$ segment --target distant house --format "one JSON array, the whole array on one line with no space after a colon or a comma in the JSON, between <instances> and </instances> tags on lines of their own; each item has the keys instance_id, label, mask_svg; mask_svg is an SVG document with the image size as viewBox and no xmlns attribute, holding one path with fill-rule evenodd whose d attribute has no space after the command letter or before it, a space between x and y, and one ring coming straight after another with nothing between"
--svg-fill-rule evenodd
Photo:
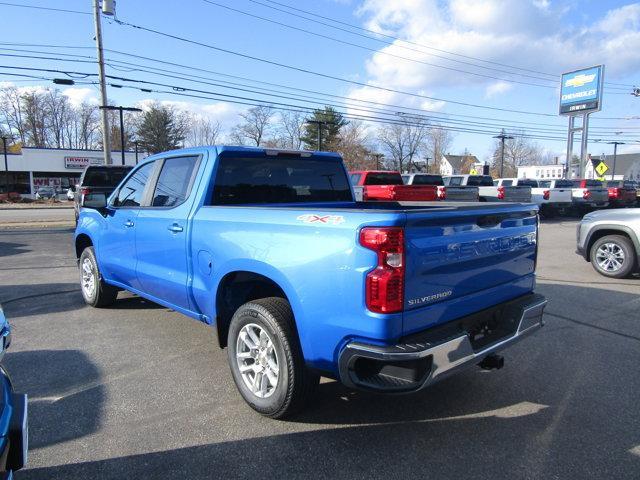
<instances>
[{"instance_id":1,"label":"distant house","mask_svg":"<svg viewBox=\"0 0 640 480\"><path fill-rule=\"evenodd\" d=\"M553 164L551 165L533 165L517 166L518 175L517 173L518 178L539 179L560 179L565 177L564 165L560 164L560 165Z\"/></svg>"},{"instance_id":2,"label":"distant house","mask_svg":"<svg viewBox=\"0 0 640 480\"><path fill-rule=\"evenodd\" d=\"M615 179L620 179L640 181L640 153L630 153L628 154L617 154L615 165ZM602 177L611 181L614 167L613 154L601 156L591 156L591 162L587 162L585 174L586 178L600 178L598 173L594 172L594 165L598 165L602 161L607 165L608 169Z\"/></svg>"},{"instance_id":3,"label":"distant house","mask_svg":"<svg viewBox=\"0 0 640 480\"><path fill-rule=\"evenodd\" d=\"M440 163L440 173L443 175L451 175L468 174L471 169L482 170L482 164L475 155L455 155L447 154L442 156Z\"/></svg>"}]
</instances>

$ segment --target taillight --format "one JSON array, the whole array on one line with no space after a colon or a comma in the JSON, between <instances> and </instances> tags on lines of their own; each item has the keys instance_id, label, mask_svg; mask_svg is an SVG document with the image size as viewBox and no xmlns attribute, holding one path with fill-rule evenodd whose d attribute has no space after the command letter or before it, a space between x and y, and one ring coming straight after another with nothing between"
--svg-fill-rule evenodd
<instances>
[{"instance_id":1,"label":"taillight","mask_svg":"<svg viewBox=\"0 0 640 480\"><path fill-rule=\"evenodd\" d=\"M620 194L619 188L613 188L609 190L609 196L613 198L617 198L621 195Z\"/></svg>"},{"instance_id":2,"label":"taillight","mask_svg":"<svg viewBox=\"0 0 640 480\"><path fill-rule=\"evenodd\" d=\"M366 275L365 294L367 308L372 312L381 313L393 313L402 311L404 295L404 275L405 271L404 262L404 230L399 227L366 227L360 231L360 244L364 247L377 252L377 267Z\"/></svg>"},{"instance_id":3,"label":"taillight","mask_svg":"<svg viewBox=\"0 0 640 480\"><path fill-rule=\"evenodd\" d=\"M543 199L545 200L549 200L550 196L550 190L544 190L543 195Z\"/></svg>"},{"instance_id":4,"label":"taillight","mask_svg":"<svg viewBox=\"0 0 640 480\"><path fill-rule=\"evenodd\" d=\"M504 200L505 196L505 189L503 186L499 186L501 187L498 187L498 193L497 198L500 200Z\"/></svg>"},{"instance_id":5,"label":"taillight","mask_svg":"<svg viewBox=\"0 0 640 480\"><path fill-rule=\"evenodd\" d=\"M446 198L446 187L438 187L438 199L441 200L445 200Z\"/></svg>"},{"instance_id":6,"label":"taillight","mask_svg":"<svg viewBox=\"0 0 640 480\"><path fill-rule=\"evenodd\" d=\"M584 191L583 189L583 199L589 199L591 197L591 193L590 190L585 189Z\"/></svg>"},{"instance_id":7,"label":"taillight","mask_svg":"<svg viewBox=\"0 0 640 480\"><path fill-rule=\"evenodd\" d=\"M86 195L90 194L90 188L84 187L82 187L80 191L80 192L82 195Z\"/></svg>"}]
</instances>

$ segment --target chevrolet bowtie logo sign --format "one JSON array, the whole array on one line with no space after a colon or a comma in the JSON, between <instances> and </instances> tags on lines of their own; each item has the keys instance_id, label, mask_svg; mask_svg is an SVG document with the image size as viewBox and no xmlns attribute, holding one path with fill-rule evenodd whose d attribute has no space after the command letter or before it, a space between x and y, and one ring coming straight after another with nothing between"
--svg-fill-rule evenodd
<instances>
[{"instance_id":1,"label":"chevrolet bowtie logo sign","mask_svg":"<svg viewBox=\"0 0 640 480\"><path fill-rule=\"evenodd\" d=\"M580 87L584 85L592 82L595 78L597 74L580 74L568 80L565 83L565 87Z\"/></svg>"}]
</instances>

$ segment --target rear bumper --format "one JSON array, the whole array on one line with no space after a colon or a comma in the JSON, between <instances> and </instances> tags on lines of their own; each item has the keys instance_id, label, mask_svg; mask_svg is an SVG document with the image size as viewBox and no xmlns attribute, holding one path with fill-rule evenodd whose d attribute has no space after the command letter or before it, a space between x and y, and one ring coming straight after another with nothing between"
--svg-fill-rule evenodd
<instances>
[{"instance_id":1,"label":"rear bumper","mask_svg":"<svg viewBox=\"0 0 640 480\"><path fill-rule=\"evenodd\" d=\"M382 392L409 392L418 390L458 371L479 363L485 357L507 347L543 326L543 311L547 302L542 295L530 294L511 301L412 336L393 346L378 346L353 341L344 347L339 357L340 380L349 387Z\"/></svg>"}]
</instances>

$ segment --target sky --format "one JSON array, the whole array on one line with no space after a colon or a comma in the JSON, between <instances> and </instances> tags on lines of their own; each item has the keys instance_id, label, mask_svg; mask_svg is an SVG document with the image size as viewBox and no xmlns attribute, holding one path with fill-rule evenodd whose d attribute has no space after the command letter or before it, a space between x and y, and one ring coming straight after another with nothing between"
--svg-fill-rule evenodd
<instances>
[{"instance_id":1,"label":"sky","mask_svg":"<svg viewBox=\"0 0 640 480\"><path fill-rule=\"evenodd\" d=\"M403 115L422 115L455 131L450 153L470 152L486 160L500 130L537 136L536 142L552 155L565 156L567 118L558 116L559 73L599 64L606 65L603 110L591 115L589 152L595 155L612 151L606 140L625 141L618 152L640 152L640 98L630 94L634 85L640 86L640 3L595 0L577 1L526 0L184 0L180 2L137 0L117 0L117 20L159 32L163 35L119 23L106 16L102 20L108 75L169 85L164 87L113 79L109 82L126 88L107 87L109 101L118 105L144 105L155 99L219 120L226 130L239 121L238 113L251 106L226 102L234 95L236 102L255 103L278 102L289 105L319 106L331 102L354 117L398 120ZM0 83L13 83L21 87L52 86L50 80L28 79L7 75L23 73L50 78L66 75L50 72L17 70L11 66L79 72L93 76L74 75L78 84L72 87L60 87L73 102L99 102L98 87L79 83L96 79L93 17L89 14L21 8L14 5L32 5L91 13L92 0L60 0L49 2L14 0L0 3ZM49 58L22 58L15 55Z\"/></svg>"}]
</instances>

